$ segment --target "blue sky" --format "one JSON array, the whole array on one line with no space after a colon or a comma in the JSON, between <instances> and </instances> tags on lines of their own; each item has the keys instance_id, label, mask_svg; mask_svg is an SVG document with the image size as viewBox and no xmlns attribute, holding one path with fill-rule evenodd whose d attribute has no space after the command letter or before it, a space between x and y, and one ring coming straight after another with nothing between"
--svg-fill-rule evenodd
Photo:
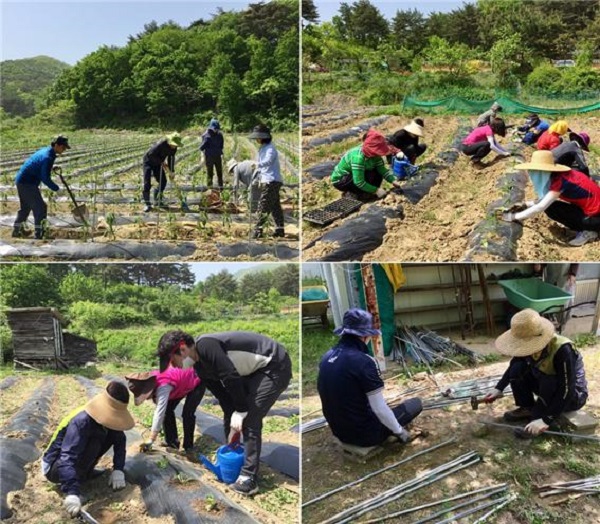
<instances>
[{"instance_id":1,"label":"blue sky","mask_svg":"<svg viewBox=\"0 0 600 524\"><path fill-rule=\"evenodd\" d=\"M193 263L189 264L191 270L194 274L196 278L196 282L203 281L210 275L218 273L224 269L227 269L231 274L235 274L238 270L246 269L251 267L260 266L261 264L254 262L227 262L223 263Z\"/></svg>"},{"instance_id":2,"label":"blue sky","mask_svg":"<svg viewBox=\"0 0 600 524\"><path fill-rule=\"evenodd\" d=\"M219 7L226 11L237 11L245 9L251 2L250 0L225 0L186 2L163 0L159 2L136 0L117 2L82 0L59 2L44 0L36 2L17 0L1 0L1 60L8 60L46 55L73 65L80 59L104 45L125 46L129 36L141 33L145 24L154 20L160 24L172 20L184 27L201 18L209 20Z\"/></svg>"},{"instance_id":3,"label":"blue sky","mask_svg":"<svg viewBox=\"0 0 600 524\"><path fill-rule=\"evenodd\" d=\"M460 7L465 3L469 3L461 0L371 0L371 3L378 8L383 15L390 20L393 18L398 10L405 10L416 9L426 14L433 11L442 12L447 12ZM315 0L314 2L318 12L320 22L329 21L334 16L338 15L339 7L342 1ZM345 3L352 5L356 0L346 0ZM470 4L476 2L474 0Z\"/></svg>"}]
</instances>

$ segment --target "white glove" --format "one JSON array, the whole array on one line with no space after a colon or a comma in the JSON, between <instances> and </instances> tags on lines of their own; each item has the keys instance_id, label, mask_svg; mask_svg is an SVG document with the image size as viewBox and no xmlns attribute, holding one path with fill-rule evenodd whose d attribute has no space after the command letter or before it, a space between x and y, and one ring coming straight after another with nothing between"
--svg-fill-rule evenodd
<instances>
[{"instance_id":1,"label":"white glove","mask_svg":"<svg viewBox=\"0 0 600 524\"><path fill-rule=\"evenodd\" d=\"M383 189L382 188L378 188L376 191L376 195L378 198L382 198L386 196L387 192Z\"/></svg>"},{"instance_id":2,"label":"white glove","mask_svg":"<svg viewBox=\"0 0 600 524\"><path fill-rule=\"evenodd\" d=\"M526 202L525 200L525 204L527 207L531 207L536 204L535 200L527 200Z\"/></svg>"},{"instance_id":3,"label":"white glove","mask_svg":"<svg viewBox=\"0 0 600 524\"><path fill-rule=\"evenodd\" d=\"M548 429L549 427L541 418L535 420L531 422L525 427L525 431L535 436L536 436Z\"/></svg>"},{"instance_id":4,"label":"white glove","mask_svg":"<svg viewBox=\"0 0 600 524\"><path fill-rule=\"evenodd\" d=\"M402 160L405 156L403 152L402 151L398 151L400 152L396 153L395 157L400 160Z\"/></svg>"},{"instance_id":5,"label":"white glove","mask_svg":"<svg viewBox=\"0 0 600 524\"><path fill-rule=\"evenodd\" d=\"M237 432L241 432L244 418L246 417L248 413L246 412L239 412L235 411L232 415L231 417L230 426L231 429Z\"/></svg>"},{"instance_id":6,"label":"white glove","mask_svg":"<svg viewBox=\"0 0 600 524\"><path fill-rule=\"evenodd\" d=\"M402 428L401 432L395 435L399 441L405 444L411 441L411 437L409 433L406 429Z\"/></svg>"},{"instance_id":7,"label":"white glove","mask_svg":"<svg viewBox=\"0 0 600 524\"><path fill-rule=\"evenodd\" d=\"M502 213L501 218L504 221L509 222L513 222L515 219L515 213L505 212L507 213Z\"/></svg>"},{"instance_id":8,"label":"white glove","mask_svg":"<svg viewBox=\"0 0 600 524\"><path fill-rule=\"evenodd\" d=\"M493 402L503 394L500 390L494 388L493 390L484 397L484 402L488 403L492 403Z\"/></svg>"},{"instance_id":9,"label":"white glove","mask_svg":"<svg viewBox=\"0 0 600 524\"><path fill-rule=\"evenodd\" d=\"M510 157L511 155L511 153L510 152L506 152L502 155L505 157Z\"/></svg>"},{"instance_id":10,"label":"white glove","mask_svg":"<svg viewBox=\"0 0 600 524\"><path fill-rule=\"evenodd\" d=\"M71 517L74 517L78 515L81 509L82 504L80 498L76 495L68 495L64 501L64 507Z\"/></svg>"},{"instance_id":11,"label":"white glove","mask_svg":"<svg viewBox=\"0 0 600 524\"><path fill-rule=\"evenodd\" d=\"M113 470L109 479L108 485L113 488L113 490L121 489L125 488L126 485L124 472L120 470Z\"/></svg>"}]
</instances>

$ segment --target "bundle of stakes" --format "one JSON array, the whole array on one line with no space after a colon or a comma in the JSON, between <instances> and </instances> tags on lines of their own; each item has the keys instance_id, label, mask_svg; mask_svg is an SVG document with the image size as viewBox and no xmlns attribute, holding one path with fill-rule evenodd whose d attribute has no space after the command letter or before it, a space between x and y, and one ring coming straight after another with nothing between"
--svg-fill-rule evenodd
<instances>
[{"instance_id":1,"label":"bundle of stakes","mask_svg":"<svg viewBox=\"0 0 600 524\"><path fill-rule=\"evenodd\" d=\"M557 503L564 502L585 495L595 494L596 495L600 494L600 475L590 477L573 481L563 482L559 482L538 486L536 489L542 498L545 497L557 494L570 493L576 493L575 497L572 496L568 498L555 502Z\"/></svg>"}]
</instances>

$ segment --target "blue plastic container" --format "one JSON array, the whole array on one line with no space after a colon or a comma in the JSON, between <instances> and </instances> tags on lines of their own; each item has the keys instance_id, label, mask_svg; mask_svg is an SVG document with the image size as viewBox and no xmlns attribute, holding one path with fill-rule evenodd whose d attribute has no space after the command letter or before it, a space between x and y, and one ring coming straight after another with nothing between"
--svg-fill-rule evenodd
<instances>
[{"instance_id":1,"label":"blue plastic container","mask_svg":"<svg viewBox=\"0 0 600 524\"><path fill-rule=\"evenodd\" d=\"M200 455L200 459L203 464L217 476L218 480L227 484L233 483L237 480L244 462L244 449L243 445L234 446L226 445L222 445L217 451L215 464L209 461L204 455Z\"/></svg>"},{"instance_id":2,"label":"blue plastic container","mask_svg":"<svg viewBox=\"0 0 600 524\"><path fill-rule=\"evenodd\" d=\"M407 160L400 160L394 157L392 163L392 170L394 174L398 180L404 180L409 178L413 176L417 172L419 168L413 165Z\"/></svg>"}]
</instances>

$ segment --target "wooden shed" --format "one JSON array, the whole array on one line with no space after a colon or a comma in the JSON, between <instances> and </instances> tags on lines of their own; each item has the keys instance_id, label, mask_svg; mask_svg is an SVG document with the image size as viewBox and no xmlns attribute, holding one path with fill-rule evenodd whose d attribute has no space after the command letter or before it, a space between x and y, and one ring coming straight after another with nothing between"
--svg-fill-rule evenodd
<instances>
[{"instance_id":1,"label":"wooden shed","mask_svg":"<svg viewBox=\"0 0 600 524\"><path fill-rule=\"evenodd\" d=\"M72 366L84 365L87 361L95 361L97 356L97 347L95 341L62 331L67 325L67 321L55 308L43 307L31 307L29 308L17 308L7 310L7 319L12 332L13 352L16 367L21 363L36 367L46 367L65 368Z\"/></svg>"}]
</instances>

